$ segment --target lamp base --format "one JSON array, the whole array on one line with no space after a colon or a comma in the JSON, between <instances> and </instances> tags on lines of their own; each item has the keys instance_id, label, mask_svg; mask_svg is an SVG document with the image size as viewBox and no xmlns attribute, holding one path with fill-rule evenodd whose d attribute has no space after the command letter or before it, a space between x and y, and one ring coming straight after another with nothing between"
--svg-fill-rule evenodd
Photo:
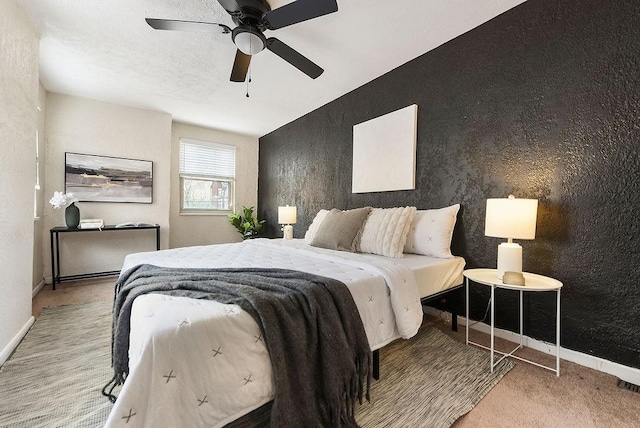
<instances>
[{"instance_id":1,"label":"lamp base","mask_svg":"<svg viewBox=\"0 0 640 428\"><path fill-rule=\"evenodd\" d=\"M516 243L508 243L504 242L498 246L497 269L498 275L498 279L502 280L505 272L507 271L514 272L522 272L522 247Z\"/></svg>"},{"instance_id":2,"label":"lamp base","mask_svg":"<svg viewBox=\"0 0 640 428\"><path fill-rule=\"evenodd\" d=\"M285 225L283 228L283 239L285 240L289 240L293 239L293 227L290 225Z\"/></svg>"}]
</instances>

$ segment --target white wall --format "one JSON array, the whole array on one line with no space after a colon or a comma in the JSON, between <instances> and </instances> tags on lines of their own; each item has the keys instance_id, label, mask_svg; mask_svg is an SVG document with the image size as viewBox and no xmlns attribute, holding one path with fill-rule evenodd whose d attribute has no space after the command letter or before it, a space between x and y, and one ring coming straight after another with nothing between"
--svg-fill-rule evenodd
<instances>
[{"instance_id":1,"label":"white wall","mask_svg":"<svg viewBox=\"0 0 640 428\"><path fill-rule=\"evenodd\" d=\"M0 364L4 361L31 322L32 269L33 265L33 211L35 175L35 136L37 127L38 79L38 37L23 11L12 1L1 0L0 5L0 178L3 194L0 200L0 286Z\"/></svg>"},{"instance_id":2,"label":"white wall","mask_svg":"<svg viewBox=\"0 0 640 428\"><path fill-rule=\"evenodd\" d=\"M153 161L153 204L80 202L75 204L79 207L81 218L102 218L107 225L128 221L137 221L160 224L162 248L167 248L169 244L170 169L171 149L171 116L165 113L145 110L48 92L46 112L45 201L49 200L55 191L64 191L64 172L65 152L70 152ZM155 235L153 230L129 231L78 233L60 235L61 275L69 275L101 271L119 270L127 253L155 250ZM54 210L47 201L44 210L46 231L55 226L64 226L64 209ZM51 273L49 238L47 231L45 241L45 275L50 281Z\"/></svg>"},{"instance_id":3,"label":"white wall","mask_svg":"<svg viewBox=\"0 0 640 428\"><path fill-rule=\"evenodd\" d=\"M174 122L172 131L171 217L170 243L172 248L187 246L212 244L241 241L241 235L230 223L226 215L180 215L179 143L181 137L233 145L237 147L236 156L236 178L235 195L237 212L243 205L257 207L258 157L258 138L246 136Z\"/></svg>"}]
</instances>

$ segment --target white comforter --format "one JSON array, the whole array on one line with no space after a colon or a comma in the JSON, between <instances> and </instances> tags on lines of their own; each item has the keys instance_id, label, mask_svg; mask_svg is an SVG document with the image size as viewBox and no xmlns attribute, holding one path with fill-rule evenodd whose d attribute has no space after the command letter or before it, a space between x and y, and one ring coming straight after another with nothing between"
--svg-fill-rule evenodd
<instances>
[{"instance_id":1,"label":"white comforter","mask_svg":"<svg viewBox=\"0 0 640 428\"><path fill-rule=\"evenodd\" d=\"M274 394L270 359L258 326L252 317L235 305L154 294L137 297L132 309L129 359L130 372L106 423L106 427L221 427L271 400ZM252 267L292 269L334 278L345 283L351 291L361 316L372 349L377 349L399 337L409 338L416 334L422 320L422 309L413 271L380 256L331 251L308 246L303 240L286 241L258 239L236 244L191 247L128 255L122 271L143 263L171 267Z\"/></svg>"}]
</instances>

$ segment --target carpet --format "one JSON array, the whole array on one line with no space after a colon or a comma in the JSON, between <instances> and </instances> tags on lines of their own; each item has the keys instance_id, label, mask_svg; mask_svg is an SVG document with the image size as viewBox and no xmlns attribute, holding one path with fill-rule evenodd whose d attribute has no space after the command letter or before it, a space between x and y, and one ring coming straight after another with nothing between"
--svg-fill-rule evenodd
<instances>
[{"instance_id":1,"label":"carpet","mask_svg":"<svg viewBox=\"0 0 640 428\"><path fill-rule=\"evenodd\" d=\"M99 391L111 377L110 356L111 302L98 302L86 304L46 308L10 358L0 370L0 427L83 427L91 428L103 426L112 405ZM480 400L513 366L513 362L504 359L491 374L488 368L488 352L461 344L435 328L424 328L409 341L399 340L381 350L381 380L373 382L371 393L372 401L356 408L357 421L363 427L401 427L412 426L449 427L457 419L472 409Z\"/></svg>"}]
</instances>

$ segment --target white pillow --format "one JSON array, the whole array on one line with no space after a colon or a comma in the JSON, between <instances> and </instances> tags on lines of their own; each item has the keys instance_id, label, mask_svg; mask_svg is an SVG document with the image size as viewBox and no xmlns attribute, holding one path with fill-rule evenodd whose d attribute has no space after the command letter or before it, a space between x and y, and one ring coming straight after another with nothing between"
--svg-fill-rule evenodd
<instances>
[{"instance_id":1,"label":"white pillow","mask_svg":"<svg viewBox=\"0 0 640 428\"><path fill-rule=\"evenodd\" d=\"M412 253L441 258L453 258L450 248L453 231L455 225L460 204L456 204L445 208L426 210L418 210L415 216L404 247L404 253Z\"/></svg>"},{"instance_id":2,"label":"white pillow","mask_svg":"<svg viewBox=\"0 0 640 428\"><path fill-rule=\"evenodd\" d=\"M316 234L321 223L329 212L329 210L321 209L316 215L314 219L305 234L305 242L310 245L314 238Z\"/></svg>"},{"instance_id":3,"label":"white pillow","mask_svg":"<svg viewBox=\"0 0 640 428\"><path fill-rule=\"evenodd\" d=\"M416 207L399 207L386 209L376 208L372 209L363 227L359 243L359 251L365 253L371 253L395 258L402 257L406 239L416 211Z\"/></svg>"}]
</instances>

